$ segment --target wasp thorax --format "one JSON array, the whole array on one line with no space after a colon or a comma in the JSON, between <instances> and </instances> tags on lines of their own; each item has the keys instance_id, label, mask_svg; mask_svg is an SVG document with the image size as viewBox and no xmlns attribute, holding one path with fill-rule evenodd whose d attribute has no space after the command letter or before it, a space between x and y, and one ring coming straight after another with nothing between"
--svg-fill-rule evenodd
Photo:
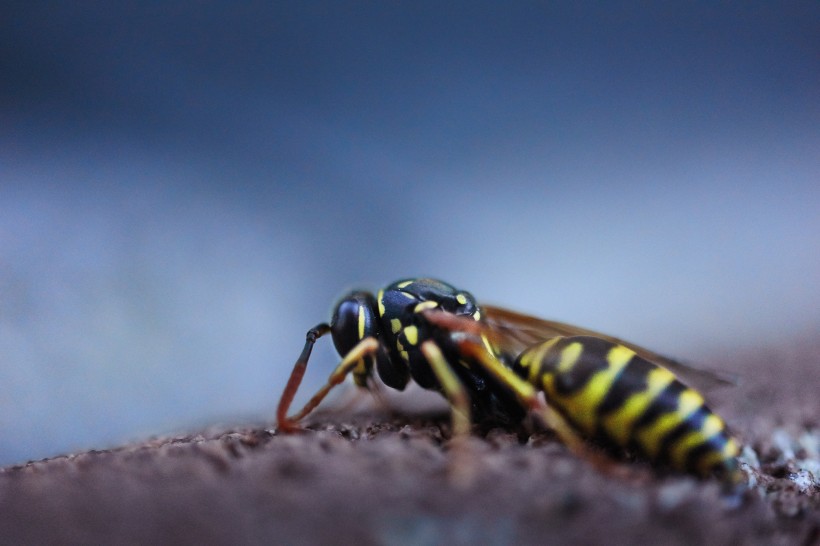
<instances>
[{"instance_id":1,"label":"wasp thorax","mask_svg":"<svg viewBox=\"0 0 820 546\"><path fill-rule=\"evenodd\" d=\"M462 316L473 316L478 310L474 297L468 292L458 290L451 285L435 279L422 278L395 282L384 291L383 304L393 312L388 311L388 314L399 314L405 309L417 312L435 309Z\"/></svg>"}]
</instances>

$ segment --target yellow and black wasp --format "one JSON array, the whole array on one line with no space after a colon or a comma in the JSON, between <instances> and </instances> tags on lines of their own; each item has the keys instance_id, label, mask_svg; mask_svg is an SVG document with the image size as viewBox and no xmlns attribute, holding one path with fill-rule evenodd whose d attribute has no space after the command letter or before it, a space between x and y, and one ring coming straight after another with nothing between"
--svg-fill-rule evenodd
<instances>
[{"instance_id":1,"label":"yellow and black wasp","mask_svg":"<svg viewBox=\"0 0 820 546\"><path fill-rule=\"evenodd\" d=\"M563 323L542 320L496 307L478 305L472 295L436 279L421 278L396 281L374 295L364 291L353 291L337 302L330 324L321 323L307 332L305 347L295 365L277 408L278 429L284 432L298 430L298 423L351 373L357 386L366 387L376 374L385 385L402 391L411 379L423 388L440 392L452 407L453 435L469 435L472 422L491 421L514 424L533 411L576 453L589 455L581 436L607 446L629 449L658 464L703 477L715 474L732 483L739 482L738 444L729 433L723 420L709 409L700 393L684 384L676 375L684 365L628 342ZM335 346L342 359L325 384L297 414L287 416L316 339L330 332ZM538 395L543 391L546 404Z\"/></svg>"}]
</instances>

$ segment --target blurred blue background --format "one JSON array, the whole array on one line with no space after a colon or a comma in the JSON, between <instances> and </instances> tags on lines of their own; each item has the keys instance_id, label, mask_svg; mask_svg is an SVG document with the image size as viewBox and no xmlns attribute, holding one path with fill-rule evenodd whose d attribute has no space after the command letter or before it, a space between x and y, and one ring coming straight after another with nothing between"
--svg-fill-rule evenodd
<instances>
[{"instance_id":1,"label":"blurred blue background","mask_svg":"<svg viewBox=\"0 0 820 546\"><path fill-rule=\"evenodd\" d=\"M351 286L377 288L399 277L434 275L473 292L480 300L595 328L707 366L710 354L786 343L792 335L818 332L820 321L820 3L609 3L602 9L560 3L407 3L5 2L0 19L0 465L217 423L271 422L279 394L309 327L328 318L333 301ZM329 341L322 340L308 374L308 387L322 380L337 361Z\"/></svg>"}]
</instances>

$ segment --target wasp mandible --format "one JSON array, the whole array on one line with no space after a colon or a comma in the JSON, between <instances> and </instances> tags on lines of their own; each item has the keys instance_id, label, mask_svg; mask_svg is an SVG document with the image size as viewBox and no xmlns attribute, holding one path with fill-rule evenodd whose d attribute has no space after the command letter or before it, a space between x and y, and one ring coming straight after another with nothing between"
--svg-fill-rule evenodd
<instances>
[{"instance_id":1,"label":"wasp mandible","mask_svg":"<svg viewBox=\"0 0 820 546\"><path fill-rule=\"evenodd\" d=\"M471 294L436 279L418 278L396 281L374 295L364 291L351 291L336 304L331 322L319 324L307 332L305 347L295 364L277 408L278 429L284 432L299 430L298 422L310 413L334 387L351 374L357 387L367 387L376 375L387 386L402 391L411 379L423 388L440 392L450 404L454 437L470 434L472 422L516 423L532 411L576 453L588 455L584 440L634 451L654 463L703 477L715 474L729 482L738 482L738 445L721 418L708 408L699 392L685 385L676 375L686 366L636 345L600 333L491 306L479 306ZM286 415L303 377L315 340L329 332L342 359L321 389L293 416ZM543 392L546 403L538 396Z\"/></svg>"}]
</instances>

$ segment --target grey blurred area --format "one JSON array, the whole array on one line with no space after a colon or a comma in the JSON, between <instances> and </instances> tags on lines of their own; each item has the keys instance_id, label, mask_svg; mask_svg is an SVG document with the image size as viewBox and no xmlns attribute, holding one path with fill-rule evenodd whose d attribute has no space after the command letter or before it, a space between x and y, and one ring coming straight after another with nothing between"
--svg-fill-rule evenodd
<instances>
[{"instance_id":1,"label":"grey blurred area","mask_svg":"<svg viewBox=\"0 0 820 546\"><path fill-rule=\"evenodd\" d=\"M75 4L5 3L0 18L0 465L220 422L268 422L307 329L328 318L334 300L350 287L376 288L403 276L431 275L471 291L480 300L597 329L708 367L710 355L785 342L820 331L820 48L818 3L652 5L616 2L597 9L572 3L269 3L132 2ZM330 342L319 342L300 400L328 374L336 360Z\"/></svg>"}]
</instances>

